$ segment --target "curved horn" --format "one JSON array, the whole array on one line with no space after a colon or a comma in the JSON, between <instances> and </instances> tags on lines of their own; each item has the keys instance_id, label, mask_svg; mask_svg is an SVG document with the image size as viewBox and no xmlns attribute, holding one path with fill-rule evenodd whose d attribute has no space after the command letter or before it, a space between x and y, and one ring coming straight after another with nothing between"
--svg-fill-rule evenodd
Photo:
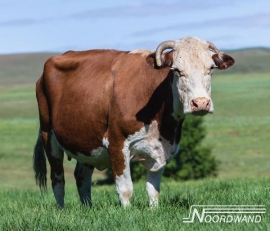
<instances>
[{"instance_id":1,"label":"curved horn","mask_svg":"<svg viewBox=\"0 0 270 231\"><path fill-rule=\"evenodd\" d=\"M207 41L209 45L209 49L214 51L215 53L219 53L218 49L217 48L212 42L208 41Z\"/></svg>"},{"instance_id":2,"label":"curved horn","mask_svg":"<svg viewBox=\"0 0 270 231\"><path fill-rule=\"evenodd\" d=\"M161 56L162 52L166 49L170 49L169 48L173 49L175 42L175 41L170 40L168 41L163 42L160 44L159 45L156 50L156 60L157 66L161 66L162 64L161 60Z\"/></svg>"}]
</instances>

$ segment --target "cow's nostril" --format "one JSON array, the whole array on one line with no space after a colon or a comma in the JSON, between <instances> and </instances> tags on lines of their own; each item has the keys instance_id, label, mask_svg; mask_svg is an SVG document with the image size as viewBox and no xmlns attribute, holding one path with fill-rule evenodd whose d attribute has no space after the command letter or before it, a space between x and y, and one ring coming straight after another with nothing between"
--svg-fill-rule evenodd
<instances>
[{"instance_id":1,"label":"cow's nostril","mask_svg":"<svg viewBox=\"0 0 270 231\"><path fill-rule=\"evenodd\" d=\"M209 98L206 104L207 107L211 106L210 105L210 101Z\"/></svg>"},{"instance_id":2,"label":"cow's nostril","mask_svg":"<svg viewBox=\"0 0 270 231\"><path fill-rule=\"evenodd\" d=\"M192 100L192 106L196 108L198 107L198 104L194 101L196 100Z\"/></svg>"}]
</instances>

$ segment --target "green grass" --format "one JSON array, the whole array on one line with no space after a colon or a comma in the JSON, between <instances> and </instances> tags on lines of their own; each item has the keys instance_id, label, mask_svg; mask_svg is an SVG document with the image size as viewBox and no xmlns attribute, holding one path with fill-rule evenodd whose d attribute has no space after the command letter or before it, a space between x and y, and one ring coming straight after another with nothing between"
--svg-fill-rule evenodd
<instances>
[{"instance_id":1,"label":"green grass","mask_svg":"<svg viewBox=\"0 0 270 231\"><path fill-rule=\"evenodd\" d=\"M269 74L236 74L225 76L214 76L212 81L212 96L215 106L215 113L205 117L205 123L208 132L207 134L206 143L213 146L213 153L221 162L221 167L219 173L221 177L248 177L270 176L270 158L269 154L270 148L270 108L267 99L270 99L270 81Z\"/></svg>"},{"instance_id":2,"label":"green grass","mask_svg":"<svg viewBox=\"0 0 270 231\"><path fill-rule=\"evenodd\" d=\"M0 222L0 230L91 230L185 230L270 230L269 205L270 158L269 154L270 146L270 109L268 101L270 97L270 81L269 74L234 74L230 75L214 75L212 83L212 97L215 104L215 113L205 117L205 125L207 129L207 136L204 143L213 146L213 153L221 162L218 178L198 181L182 182L162 182L162 188L160 202L160 208L156 210L149 210L147 206L147 197L142 183L135 184L135 190L131 208L124 209L119 206L117 197L113 186L93 186L93 209L88 209L80 207L73 177L75 161L69 162L65 159L66 185L66 209L62 211L56 209L52 191L49 186L49 191L42 199L34 181L32 167L32 154L38 130L38 116L34 85L22 85L0 88ZM187 217L191 204L253 204L267 205L267 212L260 224L208 224L196 222L192 224L183 224L182 218ZM103 173L95 172L94 181L103 177Z\"/></svg>"},{"instance_id":3,"label":"green grass","mask_svg":"<svg viewBox=\"0 0 270 231\"><path fill-rule=\"evenodd\" d=\"M200 223L196 218L194 223L188 224L183 224L183 218L188 217L190 206L195 204L206 205L218 204L240 205L265 205L268 212L270 207L270 178L255 180L246 179L238 180L213 180L193 181L184 183L174 182L163 182L162 187L162 192L160 198L160 205L158 209L148 209L147 200L143 182L135 184L135 189L131 207L125 209L119 206L116 194L113 186L99 186L93 187L93 205L92 209L86 208L80 206L78 196L74 187L68 187L66 191L66 206L64 210L57 210L51 191L42 198L37 190L16 190L0 191L0 229L3 230L147 230L215 230L270 230L270 219L269 212L263 215L261 223Z\"/></svg>"}]
</instances>

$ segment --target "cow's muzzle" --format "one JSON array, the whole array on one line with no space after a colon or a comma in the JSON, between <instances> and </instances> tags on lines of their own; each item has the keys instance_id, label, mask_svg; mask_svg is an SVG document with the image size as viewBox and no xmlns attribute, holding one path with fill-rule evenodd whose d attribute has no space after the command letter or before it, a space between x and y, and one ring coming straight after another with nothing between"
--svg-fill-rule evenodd
<instances>
[{"instance_id":1,"label":"cow's muzzle","mask_svg":"<svg viewBox=\"0 0 270 231\"><path fill-rule=\"evenodd\" d=\"M209 98L203 97L199 97L194 99L193 98L190 102L190 106L192 111L192 113L197 114L204 115L202 114L207 114L209 112L211 105L211 100Z\"/></svg>"}]
</instances>

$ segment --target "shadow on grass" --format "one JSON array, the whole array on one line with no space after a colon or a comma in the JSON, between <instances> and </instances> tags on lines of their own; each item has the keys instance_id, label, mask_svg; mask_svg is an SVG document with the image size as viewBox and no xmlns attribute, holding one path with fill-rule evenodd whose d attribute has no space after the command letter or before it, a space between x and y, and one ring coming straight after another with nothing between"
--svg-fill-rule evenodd
<instances>
[{"instance_id":1,"label":"shadow on grass","mask_svg":"<svg viewBox=\"0 0 270 231\"><path fill-rule=\"evenodd\" d=\"M93 186L98 185L98 186L105 185L113 185L115 183L113 179L109 178L107 179L99 180L92 182L92 184Z\"/></svg>"}]
</instances>

